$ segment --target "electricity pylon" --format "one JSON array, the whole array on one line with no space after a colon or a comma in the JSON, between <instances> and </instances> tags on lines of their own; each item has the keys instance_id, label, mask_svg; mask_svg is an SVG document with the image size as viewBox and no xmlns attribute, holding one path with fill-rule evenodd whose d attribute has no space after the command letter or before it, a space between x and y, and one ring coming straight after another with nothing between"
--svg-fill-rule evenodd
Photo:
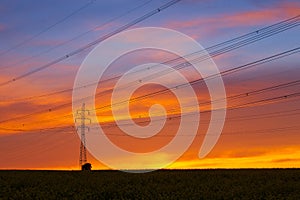
<instances>
[{"instance_id":1,"label":"electricity pylon","mask_svg":"<svg viewBox=\"0 0 300 200\"><path fill-rule=\"evenodd\" d=\"M85 131L88 130L89 132L89 127L86 126L86 120L88 120L91 124L91 120L85 116L90 114L89 112L90 111L85 109L85 103L83 103L82 106L82 108L78 110L77 111L76 115L79 117L75 118L75 122L77 122L77 120L80 120L80 126L77 127L77 132L79 127L80 131L80 138L81 142L80 147L80 156L79 160L80 168L83 164L87 163L86 148L86 144Z\"/></svg>"}]
</instances>

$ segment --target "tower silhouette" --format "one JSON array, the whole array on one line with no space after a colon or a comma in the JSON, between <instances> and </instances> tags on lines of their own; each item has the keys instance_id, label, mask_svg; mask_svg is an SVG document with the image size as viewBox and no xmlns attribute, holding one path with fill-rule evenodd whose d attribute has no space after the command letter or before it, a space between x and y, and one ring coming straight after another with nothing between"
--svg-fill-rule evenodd
<instances>
[{"instance_id":1,"label":"tower silhouette","mask_svg":"<svg viewBox=\"0 0 300 200\"><path fill-rule=\"evenodd\" d=\"M90 119L86 117L86 114L90 115L89 114L89 110L86 110L85 107L85 103L83 103L81 109L77 110L77 111L76 115L79 116L75 118L75 122L77 122L77 120L80 120L80 126L77 127L77 132L79 128L80 130L80 141L81 139L80 146L80 152L79 161L80 167L81 167L87 163L86 142L86 138L85 136L86 130L89 131L89 127L85 125L87 124L86 123L87 119L91 124L91 120Z\"/></svg>"}]
</instances>

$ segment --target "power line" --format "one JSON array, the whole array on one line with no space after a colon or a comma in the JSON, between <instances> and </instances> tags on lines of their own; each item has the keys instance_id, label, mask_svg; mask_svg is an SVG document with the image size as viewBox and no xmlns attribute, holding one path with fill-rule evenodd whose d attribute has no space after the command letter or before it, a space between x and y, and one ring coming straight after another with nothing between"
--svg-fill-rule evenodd
<instances>
[{"instance_id":1,"label":"power line","mask_svg":"<svg viewBox=\"0 0 300 200\"><path fill-rule=\"evenodd\" d=\"M234 110L246 108L250 106L254 106L259 104L260 103L275 103L279 101L280 100L284 100L288 98L300 97L300 92L297 93L292 93L287 95L279 96L271 98L264 99L256 101L250 102L243 104L232 106L227 108L223 108L212 110L207 110L196 112L192 112L184 114L176 114L167 118L167 120L170 120L180 118L183 116L192 116L198 113L202 114L205 113L210 113L210 112L219 110L223 109L230 110ZM141 124L144 123L149 123L153 121L160 121L163 119L158 119L154 120L147 119L147 120L137 122ZM120 125L124 126L129 125L129 126L133 124L130 123L124 123ZM118 126L114 124L113 124L109 126L111 127Z\"/></svg>"},{"instance_id":2,"label":"power line","mask_svg":"<svg viewBox=\"0 0 300 200\"><path fill-rule=\"evenodd\" d=\"M18 64L26 62L31 60L34 58L38 57L56 49L60 47L70 43L88 34L113 22L121 18L146 5L153 1L152 0L148 0L142 4L135 7L105 22L100 25L97 26L72 38L46 50L38 53L39 54L34 55L24 59L18 61L14 63L7 66L1 67L0 70L2 70L8 68L14 67Z\"/></svg>"},{"instance_id":3,"label":"power line","mask_svg":"<svg viewBox=\"0 0 300 200\"><path fill-rule=\"evenodd\" d=\"M234 110L243 108L255 105L260 103L277 102L277 101L300 96L300 93L293 93L291 94L274 97L256 101L246 103L229 107L228 106L227 110ZM245 92L247 93L235 95L233 97L247 97L250 96L245 94L249 94L249 92ZM182 116L180 115L178 117L176 114L168 118L168 119L172 119L179 118ZM213 110L205 110L203 111L198 112L200 113L208 113L212 111ZM26 131L23 129L7 129L7 130L24 131ZM150 120L145 120L138 123L146 123L150 122ZM257 91L261 91L264 89L259 89L255 91L252 91L254 95L256 92ZM195 113L193 112L191 113L183 114L186 115L195 115ZM274 88L279 88L278 85L276 85L272 87ZM44 129L36 129L36 131L40 131ZM58 127L54 127L50 129L55 129ZM269 87L265 89L268 89L268 91L271 87ZM5 130L4 128L0 128L0 129ZM2 122L0 122L0 123L4 123ZM48 129L49 128L45 129L48 130ZM122 124L125 125L127 124ZM64 128L66 127L61 127ZM231 98L230 96L229 98ZM72 116L71 114L70 116Z\"/></svg>"},{"instance_id":4,"label":"power line","mask_svg":"<svg viewBox=\"0 0 300 200\"><path fill-rule=\"evenodd\" d=\"M222 75L227 75L232 73L241 71L243 69L247 69L251 66L252 67L272 61L284 57L284 55L288 56L292 53L294 52L298 52L298 51L300 47L270 56L256 61L227 70L220 73ZM149 94L139 96L134 98L130 100L130 102L141 100L150 97L168 92L171 89L178 89L182 87L184 87L188 85L192 85L200 82L204 82L205 79L201 78L184 84L180 84L173 87L169 89L163 89L155 92L147 93ZM24 119L30 117L34 115L40 114L51 111L60 109L61 108L68 106L72 104L72 102L68 103L67 103L59 105L49 109L31 113L29 114L16 117L0 121L0 124L3 123L16 120ZM109 92L113 91L109 89L102 92L97 93L96 96L101 96L108 92ZM111 107L111 105L107 105L96 108L96 110L100 110L102 109ZM299 79L286 84L290 84L294 85L299 83ZM243 95L248 95L256 92L262 92L263 90L261 89L258 91L252 91L245 94ZM129 100L124 100L126 101L121 101L115 104L115 105L127 103L128 101ZM284 86L286 85L277 85L272 89L279 88ZM207 77L209 78L215 78L218 74ZM269 87L265 90L271 90L272 88L273 87ZM237 98L237 96L234 97ZM69 115L72 116L72 114Z\"/></svg>"},{"instance_id":5,"label":"power line","mask_svg":"<svg viewBox=\"0 0 300 200\"><path fill-rule=\"evenodd\" d=\"M224 137L229 137L235 135L250 135L257 134L255 135L285 134L283 135L292 134L298 134L298 132L294 132L298 130L299 130L300 126L283 126L281 127L272 128L264 129L259 129L248 131L250 130L244 131L229 131L223 132L221 136ZM24 145L20 147L19 145L17 151L21 151L21 154L17 154L16 156L10 156L14 159L12 160L17 160L27 156L38 151L36 150L39 149L39 153L48 151L56 148L60 145L61 146L65 146L66 143L70 143L71 142L70 137L66 137L68 138L68 141L66 138L63 140L58 140L61 142L57 143L57 139L55 138L51 140L47 144L51 146L45 147L44 143L40 144L39 142L38 147L34 146L34 149L29 149L29 151L25 152L24 149L25 149L25 145ZM206 135L207 134L200 133L195 134L197 135L188 134L182 135L178 135L179 138L180 137L202 137ZM110 133L105 133L106 135L114 137L127 137L129 136L124 134ZM154 137L164 138L173 137L177 136L176 134L172 135L170 134L161 134L159 135L155 135ZM68 131L70 132L63 131L63 132L71 135L73 139L74 134L70 133L74 133L74 131ZM38 142L44 141L40 139L39 139L35 141ZM37 137L33 137L33 139L35 138ZM59 131L58 134L60 134ZM286 132L289 131L288 133Z\"/></svg>"},{"instance_id":6,"label":"power line","mask_svg":"<svg viewBox=\"0 0 300 200\"><path fill-rule=\"evenodd\" d=\"M199 104L203 106L204 105L210 105L212 101L213 102L217 102L227 100L233 100L242 98L247 97L254 95L261 94L261 93L275 90L290 87L295 86L300 84L300 79L298 80L289 82L272 86L263 88L261 89L254 90L244 93L234 95L224 98L214 100L210 101L203 102L199 102ZM192 105L188 108L194 108L194 106L198 106L196 107L200 106L198 104L196 105ZM168 110L168 111L172 111L173 110L175 112L180 110L176 109Z\"/></svg>"},{"instance_id":7,"label":"power line","mask_svg":"<svg viewBox=\"0 0 300 200\"><path fill-rule=\"evenodd\" d=\"M97 0L91 0L79 8L75 10L66 16L59 20L53 24L47 27L29 38L15 45L4 51L0 53L0 56L2 56L20 47L36 38L44 33L48 31L59 24L67 20L73 16L89 6L95 2Z\"/></svg>"},{"instance_id":8,"label":"power line","mask_svg":"<svg viewBox=\"0 0 300 200\"><path fill-rule=\"evenodd\" d=\"M226 118L226 122L231 121L243 121L255 119L255 120L260 119L268 119L278 117L295 116L300 115L300 109L290 109L292 110L288 110L280 111L263 113L246 115L233 117L228 117ZM12 128L6 128L0 127L0 130L6 131L19 132L43 132L53 130L51 131L65 130L65 131L69 129L74 131L74 126L66 125L64 126L50 127L46 128L34 129ZM101 125L104 128L110 128L114 123L109 122L105 122L105 124ZM121 126L131 125L132 124L128 124L124 123L126 124L118 124ZM141 123L147 123L150 121L141 121L143 122L138 122ZM201 119L200 124L203 123L203 119L202 121ZM51 119L52 123L53 119ZM49 122L49 120L46 121ZM38 122L41 123L41 121Z\"/></svg>"},{"instance_id":9,"label":"power line","mask_svg":"<svg viewBox=\"0 0 300 200\"><path fill-rule=\"evenodd\" d=\"M287 56L291 55L294 53L298 53L300 49L300 47L293 49L280 53L271 56L243 65L224 71L220 73L209 76L204 78L200 78L192 81L174 86L172 88L168 88L153 92L130 99L129 103L130 102L134 102L142 99L151 97L165 93L170 91L171 90L176 90L186 86L193 85L197 83L202 82L204 83L206 80L213 79L221 75L223 76L243 70L266 63L266 62L270 62L277 59ZM95 109L97 110L111 107L112 105L106 105ZM114 105L123 104L128 102L128 100L124 100L126 101L121 101L115 104ZM295 82L289 83L287 84L296 84L300 83L299 79ZM101 92L96 95L97 96L102 96L105 92ZM275 86L278 87L283 87L281 86Z\"/></svg>"},{"instance_id":10,"label":"power line","mask_svg":"<svg viewBox=\"0 0 300 200\"><path fill-rule=\"evenodd\" d=\"M252 131L245 131L229 132L225 132L221 134L222 136L233 135L239 135L252 133L250 134L270 134L270 133L286 131L291 130L299 130L300 126L286 126L284 127L275 128L265 129L259 129ZM196 135L189 134L179 135L177 136L182 137L198 137L206 135L206 134L197 133ZM120 134L106 133L106 135L113 136L125 137L129 137L128 135L124 134ZM167 134L164 134L160 135L156 135L153 137L175 137L176 135ZM212 134L211 136L213 136Z\"/></svg>"},{"instance_id":11,"label":"power line","mask_svg":"<svg viewBox=\"0 0 300 200\"><path fill-rule=\"evenodd\" d=\"M163 63L161 64L169 64L170 62L177 61L182 59L200 54L200 55L204 53L205 54L199 57L191 61L195 61L200 62L223 54L239 48L274 35L300 25L299 20L300 15L291 18L275 24L250 33L231 40L223 42L218 45L215 45L206 49L201 50L188 55L170 60ZM173 68L178 69L182 69L190 66L192 65L188 62L185 62L178 64ZM172 72L172 69L168 69L162 72L161 71L155 74L152 74L153 77L160 76L161 76L169 72ZM215 48L220 46L221 45L231 43L231 42L237 42L232 44L231 44L215 51L211 52L210 51ZM161 66L159 65L155 65L151 67L146 69L150 69L154 67ZM242 38L244 39L240 41L236 41L236 39L239 39ZM205 52L208 50L209 54Z\"/></svg>"},{"instance_id":12,"label":"power line","mask_svg":"<svg viewBox=\"0 0 300 200\"><path fill-rule=\"evenodd\" d=\"M74 126L61 126L59 127L52 127L46 128L34 129L30 129L14 128L6 128L0 127L0 130L7 131L22 132L41 132L45 131L54 130L56 131L57 130L69 128L74 128Z\"/></svg>"},{"instance_id":13,"label":"power line","mask_svg":"<svg viewBox=\"0 0 300 200\"><path fill-rule=\"evenodd\" d=\"M296 111L300 111L300 109L293 109L291 110L287 110L275 112L270 112L261 114L249 115L245 116L233 117L229 118L230 120L235 121L239 121L255 119L262 119L266 118L268 119L276 117L288 116L299 115L300 113ZM228 117L226 120L228 121Z\"/></svg>"},{"instance_id":14,"label":"power line","mask_svg":"<svg viewBox=\"0 0 300 200\"><path fill-rule=\"evenodd\" d=\"M248 97L252 95L260 94L264 92L276 90L276 89L280 89L297 85L300 83L300 80L295 80L297 81L293 81L286 83L280 84L264 88L250 91L248 92L230 96L226 98L229 99L236 99L246 97ZM250 105L251 106L258 104L275 101L277 101L293 97L299 97L300 93L291 93L293 94L284 95L256 101L233 106L229 107L228 110L232 110L242 108L244 108ZM26 131L23 129L10 129L0 128L0 129L4 130L21 131ZM205 102L200 102L200 104L208 104L211 102L209 101ZM211 112L210 110L206 110L199 113L204 113ZM174 113L177 109L170 109L172 110L168 110L168 112L173 111ZM9 121L14 120L18 120L15 118L7 120ZM179 117L178 116L169 117L171 118L169 119L175 118ZM213 101L219 101L224 99L217 99ZM72 114L68 115L63 116L65 117L72 116ZM151 122L149 121L150 120L142 122L142 123ZM42 131L44 129L37 129L38 131ZM1 123L8 122L6 121L2 121ZM56 127L54 127L50 129L56 129ZM24 116L20 116L23 117L18 119L20 119L24 118ZM101 108L97 108L99 109L103 108L102 106ZM25 118L29 117L31 116L27 116ZM38 113L33 113L36 114ZM162 113L157 113L160 114Z\"/></svg>"},{"instance_id":15,"label":"power line","mask_svg":"<svg viewBox=\"0 0 300 200\"><path fill-rule=\"evenodd\" d=\"M200 62L210 58L205 52L208 51L212 57L218 56L246 45L250 44L273 35L294 27L299 25L298 21L300 16L300 14L296 16L288 19L274 24L260 29L244 35L229 40L216 45L214 45L203 50L198 51L183 57L172 59L164 62L163 64L170 64L174 62L180 61L184 58L200 55L200 57L192 60L196 62ZM33 99L42 98L71 91L74 90L71 88L67 89L49 93L41 95L24 98L16 99L15 101L29 100ZM189 62L182 62L174 67L177 69L182 69L190 66ZM150 75L155 77L163 75L171 71L166 69L165 71ZM116 79L121 77L121 75L115 77L109 78L99 82L102 83ZM98 83L92 83L73 89L79 89L84 87L88 87L95 84L99 84ZM213 50L221 47L223 48L212 51ZM160 65L155 65L149 68L155 67ZM222 47L225 45L230 45L228 46ZM204 55L200 54L204 53Z\"/></svg>"},{"instance_id":16,"label":"power line","mask_svg":"<svg viewBox=\"0 0 300 200\"><path fill-rule=\"evenodd\" d=\"M18 132L42 132L52 130L63 130L67 131L67 129L74 130L74 126L64 126L60 127L54 127L39 129L16 129L4 128L0 128L2 130L6 130ZM103 125L100 126L104 128L117 127L119 125L114 124L105 124ZM133 125L130 123L122 123L124 124L120 124L119 126L128 126ZM176 116L174 117L169 117L168 120L172 120L173 119L183 117L181 116ZM142 121L137 123L147 123L151 121L149 120L146 120ZM283 127L279 128L275 128L278 130L281 130L286 128L287 127ZM202 111L202 113L209 113L206 111ZM293 112L298 109L294 109L296 110L290 110ZM242 107L237 107L237 109L240 109ZM188 113L190 114L186 114L186 115L190 115L193 113ZM106 135L115 135L113 134L109 134L109 133ZM282 116L286 116L286 114L284 115L279 115ZM273 112L276 113L281 114L278 112ZM123 136L120 134L115 134L118 135ZM182 135L185 136L189 136L187 135ZM268 114L272 114L274 113L270 113ZM300 113L296 113L299 114L300 114ZM259 116L261 115L256 115ZM299 127L298 125L297 127ZM257 132L256 130L255 132Z\"/></svg>"},{"instance_id":17,"label":"power line","mask_svg":"<svg viewBox=\"0 0 300 200\"><path fill-rule=\"evenodd\" d=\"M262 114L250 115L239 117L234 117L226 118L226 121L242 121L255 119L262 119L266 118L268 119L278 117L292 116L296 116L300 114L299 112L297 113L292 113L300 110L300 109L291 109L293 110L288 110L277 112L271 112ZM49 128L33 129L12 128L1 128L0 126L0 130L18 132L31 132L29 131L41 132L51 130L57 130L70 128L74 129L74 126L69 126L65 125L67 126L53 127ZM62 117L57 117L57 118L49 120L50 119L46 120L39 121L39 124L44 123L46 123L56 121L61 119ZM109 121L107 122L102 122L106 124L102 125L107 128L108 126L108 128L111 126ZM172 110L167 110L168 113L173 110L173 114L168 114L169 116L173 115L174 117L176 114L173 108ZM148 123L151 121L141 121L143 122L138 122L141 123ZM64 117L72 117L72 113L71 115L67 115L63 116ZM121 126L124 125L132 125L130 124L121 124ZM202 114L207 113L209 112L205 112ZM163 114L161 113L155 113L158 114ZM247 97L249 96L245 96L243 97ZM143 115L141 115L142 117L143 119Z\"/></svg>"},{"instance_id":18,"label":"power line","mask_svg":"<svg viewBox=\"0 0 300 200\"><path fill-rule=\"evenodd\" d=\"M126 24L107 34L94 41L87 44L82 47L75 50L59 58L48 63L33 70L23 74L5 82L0 83L0 87L4 86L19 80L36 73L47 68L52 66L77 54L111 37L143 21L160 12L179 2L180 0L172 0L158 8L149 12L146 14Z\"/></svg>"},{"instance_id":19,"label":"power line","mask_svg":"<svg viewBox=\"0 0 300 200\"><path fill-rule=\"evenodd\" d=\"M269 30L260 35L254 37L248 38L237 43L229 45L230 46L225 47L214 52L210 53L210 55L206 54L203 56L199 58L197 58L191 61L203 62L202 61L212 58L210 57L215 57L231 51L237 49L246 45L251 44L255 42L271 36L294 27L300 25L297 21L296 25L293 21L292 25L283 25L279 28L281 29L273 30ZM186 62L183 63L176 66L176 69L182 69L187 67L191 65L190 63ZM160 77L163 72L160 72L156 74L151 75L155 77L160 74ZM171 70L166 69L164 73L169 73L167 72ZM199 52L202 53L202 51Z\"/></svg>"}]
</instances>

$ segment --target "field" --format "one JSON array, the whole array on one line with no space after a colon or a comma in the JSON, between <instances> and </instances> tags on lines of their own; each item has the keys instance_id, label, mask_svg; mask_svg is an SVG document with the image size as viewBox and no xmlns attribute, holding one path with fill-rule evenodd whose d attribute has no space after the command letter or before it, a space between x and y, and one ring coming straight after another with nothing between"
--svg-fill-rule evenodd
<instances>
[{"instance_id":1,"label":"field","mask_svg":"<svg viewBox=\"0 0 300 200\"><path fill-rule=\"evenodd\" d=\"M300 169L243 169L239 170L163 170L142 174L134 174L115 171L92 171L88 172L72 171L0 171L0 199L300 199Z\"/></svg>"}]
</instances>

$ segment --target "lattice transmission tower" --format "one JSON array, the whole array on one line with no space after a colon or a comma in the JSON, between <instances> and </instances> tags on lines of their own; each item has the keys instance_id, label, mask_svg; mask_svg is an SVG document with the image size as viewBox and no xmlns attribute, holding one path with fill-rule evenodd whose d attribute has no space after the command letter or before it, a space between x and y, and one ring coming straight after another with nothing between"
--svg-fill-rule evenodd
<instances>
[{"instance_id":1,"label":"lattice transmission tower","mask_svg":"<svg viewBox=\"0 0 300 200\"><path fill-rule=\"evenodd\" d=\"M87 163L86 143L86 139L85 135L86 131L89 131L89 127L87 126L86 125L86 121L90 121L88 122L91 123L91 121L89 118L85 117L90 114L89 110L86 110L85 105L85 103L83 103L81 109L77 110L77 111L76 115L79 116L75 118L75 122L77 122L77 120L80 120L80 126L77 126L77 132L79 128L80 130L80 141L81 139L80 147L80 151L79 162L81 169L83 165Z\"/></svg>"}]
</instances>

